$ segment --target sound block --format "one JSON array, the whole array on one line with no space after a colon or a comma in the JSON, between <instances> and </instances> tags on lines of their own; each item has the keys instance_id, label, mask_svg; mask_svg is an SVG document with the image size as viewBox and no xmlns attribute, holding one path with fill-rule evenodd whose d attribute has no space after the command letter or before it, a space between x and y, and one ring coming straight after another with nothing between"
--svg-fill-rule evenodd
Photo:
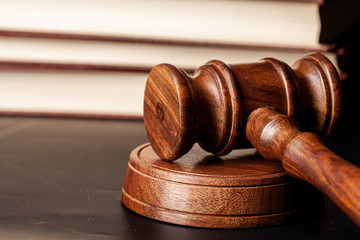
<instances>
[{"instance_id":1,"label":"sound block","mask_svg":"<svg viewBox=\"0 0 360 240\"><path fill-rule=\"evenodd\" d=\"M138 214L154 219L170 223L195 227L214 228L247 228L277 225L285 223L303 216L309 216L313 214L312 209L319 209L322 203L322 195L310 185L291 178L284 170L280 162L266 160L259 155L255 149L248 149L236 150L229 154L220 158L209 154L196 145L188 154L173 162L164 161L157 156L149 144L145 144L138 147L131 153L122 193L122 201L125 206Z\"/></svg>"}]
</instances>

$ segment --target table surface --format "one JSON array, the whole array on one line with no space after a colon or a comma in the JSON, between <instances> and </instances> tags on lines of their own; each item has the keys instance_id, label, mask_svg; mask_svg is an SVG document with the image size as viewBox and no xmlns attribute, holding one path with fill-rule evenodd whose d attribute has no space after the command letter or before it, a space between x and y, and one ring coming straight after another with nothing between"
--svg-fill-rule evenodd
<instances>
[{"instance_id":1,"label":"table surface","mask_svg":"<svg viewBox=\"0 0 360 240\"><path fill-rule=\"evenodd\" d=\"M322 215L308 220L301 220L280 226L250 229L223 230L219 229L203 229L179 226L160 222L137 215L126 208L120 202L122 186L130 152L137 146L147 141L143 123L139 121L94 120L12 117L0 117L0 239L173 239L264 239L355 239L359 239L360 231L338 208L325 198L325 207ZM358 165L360 161L359 135L360 129L356 123L347 123L340 126L336 135L328 145L335 152Z\"/></svg>"}]
</instances>

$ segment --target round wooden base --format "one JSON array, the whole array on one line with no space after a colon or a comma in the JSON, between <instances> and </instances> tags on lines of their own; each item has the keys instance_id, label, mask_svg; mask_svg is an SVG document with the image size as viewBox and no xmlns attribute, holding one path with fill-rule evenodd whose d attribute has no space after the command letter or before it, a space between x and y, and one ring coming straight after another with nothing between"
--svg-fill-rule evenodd
<instances>
[{"instance_id":1,"label":"round wooden base","mask_svg":"<svg viewBox=\"0 0 360 240\"><path fill-rule=\"evenodd\" d=\"M230 154L220 158L205 152L196 145L188 154L173 162L162 161L148 143L138 147L131 153L122 194L122 201L125 206L137 213L147 217L166 222L189 226L211 228L245 228L278 225L289 221L305 213L310 209L320 205L322 200L321 194L308 184L295 180L286 174L282 167L280 162L269 161L264 159L253 149L236 150Z\"/></svg>"}]
</instances>

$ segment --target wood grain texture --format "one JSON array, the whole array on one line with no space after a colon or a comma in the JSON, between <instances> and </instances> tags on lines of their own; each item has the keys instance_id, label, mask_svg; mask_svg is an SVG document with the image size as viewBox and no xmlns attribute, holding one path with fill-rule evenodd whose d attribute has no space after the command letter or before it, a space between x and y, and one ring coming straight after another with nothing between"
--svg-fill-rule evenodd
<instances>
[{"instance_id":1,"label":"wood grain texture","mask_svg":"<svg viewBox=\"0 0 360 240\"><path fill-rule=\"evenodd\" d=\"M144 117L145 127L150 141L155 151L162 159L169 160L177 159L189 151L195 142L199 143L202 148L216 155L223 155L229 153L232 149L250 146L245 136L245 122L251 112L260 107L270 107L280 112L299 120L306 131L312 131L318 133L322 138L326 138L332 134L338 121L340 109L340 94L339 77L333 64L324 56L318 53L314 53L305 56L295 62L292 68L283 62L272 58L264 58L258 62L245 64L232 64L228 65L220 61L213 60L200 67L191 75L180 69L168 64L161 64L155 67L150 71L145 88L144 105Z\"/></svg>"},{"instance_id":2,"label":"wood grain texture","mask_svg":"<svg viewBox=\"0 0 360 240\"><path fill-rule=\"evenodd\" d=\"M312 184L325 194L346 214L360 227L360 168L346 161L328 149L320 138L316 134L308 132L300 132L298 125L294 120L286 116L268 108L259 108L252 113L249 117L246 129L246 134L250 142L257 148L261 155L268 159L281 161L285 169L290 175L306 181Z\"/></svg>"},{"instance_id":3,"label":"wood grain texture","mask_svg":"<svg viewBox=\"0 0 360 240\"><path fill-rule=\"evenodd\" d=\"M135 149L131 154L122 192L122 202L130 209L142 215L158 220L182 225L213 228L243 228L276 225L296 219L312 207L318 208L321 204L322 199L321 194L309 185L295 180L286 173L279 162L265 160L253 149L246 149L238 150L233 153L221 158L210 155L196 145L191 153L184 156L178 161L173 162L165 161L159 158L149 144L145 144ZM308 196L312 197L310 202Z\"/></svg>"}]
</instances>

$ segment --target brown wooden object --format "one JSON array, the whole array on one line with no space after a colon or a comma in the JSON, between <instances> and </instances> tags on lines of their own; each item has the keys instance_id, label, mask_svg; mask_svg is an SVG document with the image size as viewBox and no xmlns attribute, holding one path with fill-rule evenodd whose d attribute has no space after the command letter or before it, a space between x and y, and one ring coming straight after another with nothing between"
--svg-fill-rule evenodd
<instances>
[{"instance_id":1,"label":"brown wooden object","mask_svg":"<svg viewBox=\"0 0 360 240\"><path fill-rule=\"evenodd\" d=\"M309 184L294 179L285 172L280 162L266 160L257 153L255 149L243 149L234 151L230 154L221 158L212 155L202 150L199 146L195 145L192 151L177 161L171 162L160 159L148 143L138 147L131 153L122 193L122 201L126 207L144 216L166 222L189 226L212 228L245 228L277 225L297 219L302 216L308 218L314 215L314 209L321 209L322 195Z\"/></svg>"},{"instance_id":2,"label":"brown wooden object","mask_svg":"<svg viewBox=\"0 0 360 240\"><path fill-rule=\"evenodd\" d=\"M333 132L339 116L340 100L339 82L338 75L335 68L328 59L321 54L315 53L301 58L290 67L283 62L272 58L266 58L254 63L240 64L228 64L215 60L211 61L200 67L191 75L169 64L161 64L153 68L150 72L146 84L144 100L144 122L149 139L155 151L162 159L169 160L177 159L189 151L195 142L199 143L202 148L217 155L223 155L229 153L232 149L245 147L249 145L245 137L245 125L247 118L252 111L260 107L269 106L280 112L297 119L305 130L315 132L323 138L327 137Z\"/></svg>"},{"instance_id":3,"label":"brown wooden object","mask_svg":"<svg viewBox=\"0 0 360 240\"><path fill-rule=\"evenodd\" d=\"M306 181L316 187L325 194L360 227L360 168L346 161L328 149L316 134L308 132L300 132L298 124L292 119L271 109L265 108L259 108L250 114L246 128L246 134L249 140L258 150L261 155L268 159L281 161L284 168L291 175Z\"/></svg>"},{"instance_id":4,"label":"brown wooden object","mask_svg":"<svg viewBox=\"0 0 360 240\"><path fill-rule=\"evenodd\" d=\"M197 69L192 76L173 66L165 64L159 65L150 72L146 86L144 104L144 121L150 141L156 153L165 160L174 160L188 152L194 143L198 141L202 148L217 155L223 155L234 149L246 146L245 125L248 116L249 120L246 129L248 139L266 159L281 160L284 167L292 176L302 179L312 184L334 201L356 224L360 226L360 169L336 155L326 148L320 138L326 139L334 130L338 120L340 108L340 90L338 74L329 60L319 53L315 53L303 57L294 63L291 68L283 62L270 58L266 58L256 63L227 65L219 61L211 61ZM290 117L298 120L303 131L310 131L315 133L300 133L298 125Z\"/></svg>"}]
</instances>

